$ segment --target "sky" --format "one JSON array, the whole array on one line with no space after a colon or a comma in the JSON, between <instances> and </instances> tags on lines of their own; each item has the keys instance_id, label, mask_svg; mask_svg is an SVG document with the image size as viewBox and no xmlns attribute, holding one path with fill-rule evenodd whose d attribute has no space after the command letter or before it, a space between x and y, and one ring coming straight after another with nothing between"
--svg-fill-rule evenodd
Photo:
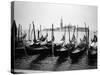
<instances>
[{"instance_id":1,"label":"sky","mask_svg":"<svg viewBox=\"0 0 100 75\"><path fill-rule=\"evenodd\" d=\"M79 25L77 26L82 27L86 26L84 24L85 21L86 23L86 25L89 26L90 30L95 31L97 30L97 7L95 6L79 5L63 4L47 3L43 3L39 2L41 3L35 2L26 2L18 1L14 3L14 18L18 27L19 24L21 24L23 29L28 29L30 24L31 24L32 27L32 21L34 21L35 27L37 29L39 29L41 24L42 28L42 29L49 28L51 28L53 23L54 27L54 28L59 27L60 27L61 17L63 20L63 26L71 24L74 25Z\"/></svg>"}]
</instances>

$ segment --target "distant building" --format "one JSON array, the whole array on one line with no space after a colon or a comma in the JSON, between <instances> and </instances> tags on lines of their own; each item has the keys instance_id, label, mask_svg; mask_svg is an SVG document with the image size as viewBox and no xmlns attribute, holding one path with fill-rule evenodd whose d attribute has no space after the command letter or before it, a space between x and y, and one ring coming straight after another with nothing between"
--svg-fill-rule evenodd
<instances>
[{"instance_id":1,"label":"distant building","mask_svg":"<svg viewBox=\"0 0 100 75\"><path fill-rule=\"evenodd\" d=\"M82 27L78 27L78 28L74 25L68 24L70 25L64 26L63 25L63 20L61 16L60 27L57 27L53 29L55 31L61 31L59 30L64 31L65 31L65 28L67 32L68 30L73 31L75 28L78 32L79 31L83 32L88 31L88 28ZM49 28L47 29L42 30L44 31L52 31L52 29L53 28Z\"/></svg>"},{"instance_id":2,"label":"distant building","mask_svg":"<svg viewBox=\"0 0 100 75\"><path fill-rule=\"evenodd\" d=\"M79 31L84 32L88 30L88 28L82 27L80 27L76 28L76 26L72 26L66 25L68 26L58 27L54 28L53 30L56 31L61 31L59 30L64 31L65 31L65 28L67 32L69 28L70 31L72 31L74 30L74 28ZM42 31L52 31L52 30L52 28L47 28L49 29L45 29Z\"/></svg>"}]
</instances>

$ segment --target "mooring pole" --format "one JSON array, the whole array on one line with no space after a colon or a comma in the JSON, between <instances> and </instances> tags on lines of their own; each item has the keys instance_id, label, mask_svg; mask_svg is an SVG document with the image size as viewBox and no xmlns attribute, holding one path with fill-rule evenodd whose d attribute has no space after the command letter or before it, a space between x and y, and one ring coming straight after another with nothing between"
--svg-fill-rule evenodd
<instances>
[{"instance_id":1,"label":"mooring pole","mask_svg":"<svg viewBox=\"0 0 100 75\"><path fill-rule=\"evenodd\" d=\"M87 38L87 32L86 23L83 24L85 24L85 28L86 40L86 44L88 44L87 40L88 36Z\"/></svg>"},{"instance_id":2,"label":"mooring pole","mask_svg":"<svg viewBox=\"0 0 100 75\"><path fill-rule=\"evenodd\" d=\"M34 40L32 41L36 42L36 40L35 29L34 21L31 23L33 23L33 27L34 35Z\"/></svg>"},{"instance_id":3,"label":"mooring pole","mask_svg":"<svg viewBox=\"0 0 100 75\"><path fill-rule=\"evenodd\" d=\"M78 24L77 26L77 41L78 39Z\"/></svg>"},{"instance_id":4,"label":"mooring pole","mask_svg":"<svg viewBox=\"0 0 100 75\"><path fill-rule=\"evenodd\" d=\"M52 25L52 55L54 58L54 44L53 46L54 36L53 27L53 23Z\"/></svg>"},{"instance_id":5,"label":"mooring pole","mask_svg":"<svg viewBox=\"0 0 100 75\"><path fill-rule=\"evenodd\" d=\"M65 26L65 30L64 39L65 37L64 42L65 44L66 36L66 24Z\"/></svg>"},{"instance_id":6,"label":"mooring pole","mask_svg":"<svg viewBox=\"0 0 100 75\"><path fill-rule=\"evenodd\" d=\"M70 23L68 26L69 38L69 44L70 42Z\"/></svg>"}]
</instances>

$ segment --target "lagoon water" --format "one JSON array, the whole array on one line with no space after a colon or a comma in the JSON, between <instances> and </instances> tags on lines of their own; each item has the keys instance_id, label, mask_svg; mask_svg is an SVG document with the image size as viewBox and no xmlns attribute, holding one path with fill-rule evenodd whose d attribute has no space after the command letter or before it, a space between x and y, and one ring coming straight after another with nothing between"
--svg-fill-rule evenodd
<instances>
[{"instance_id":1,"label":"lagoon water","mask_svg":"<svg viewBox=\"0 0 100 75\"><path fill-rule=\"evenodd\" d=\"M59 43L61 40L65 32L63 31L54 31L55 42L54 40L55 43ZM83 38L86 33L84 32L80 32L79 30L78 34L77 36L77 32L75 32L75 36L79 44L81 38L82 40ZM51 40L52 32L50 31L41 31L41 33L44 37L48 32L48 38L46 39ZM65 42L68 43L69 43L69 35L68 31L66 31ZM91 39L93 38L94 34L92 31L90 32L89 33L89 40L91 44ZM73 34L73 30L71 33L70 31L70 39L72 39ZM37 32L35 33L37 34ZM37 35L35 36L37 37ZM33 36L33 38L34 38L34 37Z\"/></svg>"}]
</instances>

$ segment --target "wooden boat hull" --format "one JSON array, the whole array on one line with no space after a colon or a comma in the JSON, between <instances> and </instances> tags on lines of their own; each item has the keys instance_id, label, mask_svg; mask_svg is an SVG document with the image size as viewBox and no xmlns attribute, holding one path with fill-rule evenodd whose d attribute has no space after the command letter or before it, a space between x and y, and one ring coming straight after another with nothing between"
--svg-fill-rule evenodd
<instances>
[{"instance_id":1,"label":"wooden boat hull","mask_svg":"<svg viewBox=\"0 0 100 75\"><path fill-rule=\"evenodd\" d=\"M38 48L30 47L25 47L26 49L27 54L29 55L33 55L42 53L46 54L44 53L49 53L49 51L50 53L49 48L42 46L44 47L36 47Z\"/></svg>"},{"instance_id":2,"label":"wooden boat hull","mask_svg":"<svg viewBox=\"0 0 100 75\"><path fill-rule=\"evenodd\" d=\"M97 64L97 49L92 48L90 47L88 54L88 63L89 65L93 65Z\"/></svg>"},{"instance_id":3,"label":"wooden boat hull","mask_svg":"<svg viewBox=\"0 0 100 75\"><path fill-rule=\"evenodd\" d=\"M63 49L65 50L61 50L64 48L60 48L58 50L56 47L55 52L55 56L57 56L68 57L69 56L69 52L67 48L65 48Z\"/></svg>"},{"instance_id":4,"label":"wooden boat hull","mask_svg":"<svg viewBox=\"0 0 100 75\"><path fill-rule=\"evenodd\" d=\"M84 50L79 49L79 51L74 53L75 52L70 52L70 57L72 61L72 63L77 63L78 62L81 57L82 59L82 57L85 53L86 52L86 48L82 49Z\"/></svg>"}]
</instances>

